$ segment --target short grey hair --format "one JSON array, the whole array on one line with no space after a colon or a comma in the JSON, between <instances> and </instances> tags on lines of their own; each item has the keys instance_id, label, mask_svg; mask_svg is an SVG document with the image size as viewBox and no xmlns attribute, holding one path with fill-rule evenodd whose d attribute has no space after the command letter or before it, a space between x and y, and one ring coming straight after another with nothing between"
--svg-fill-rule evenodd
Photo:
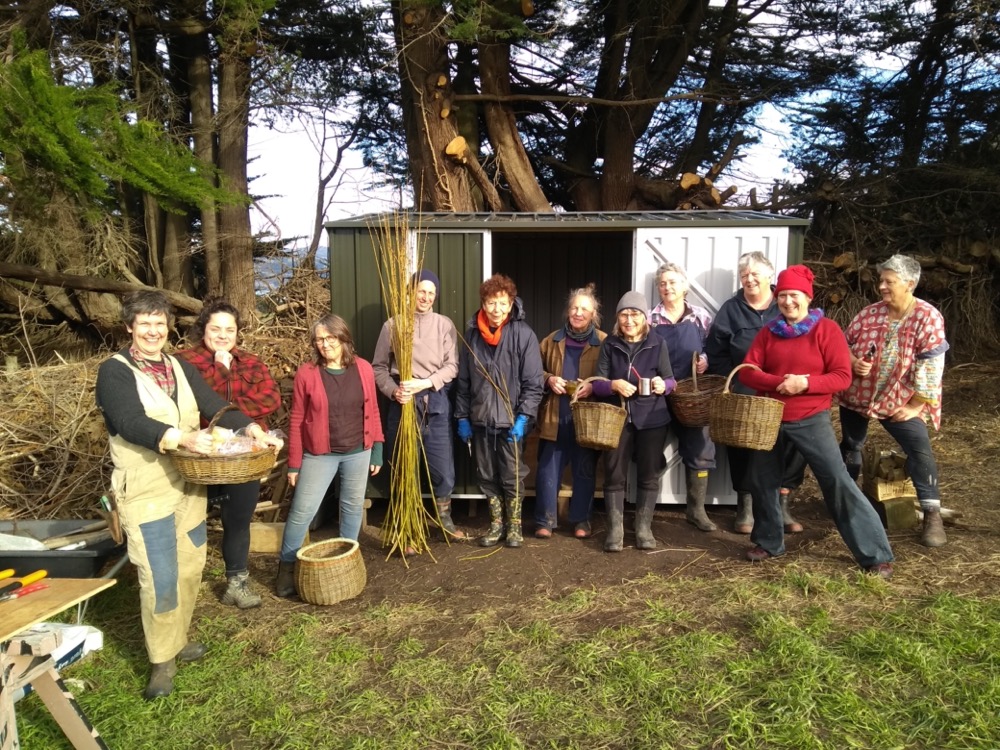
<instances>
[{"instance_id":1,"label":"short grey hair","mask_svg":"<svg viewBox=\"0 0 1000 750\"><path fill-rule=\"evenodd\" d=\"M661 275L668 272L676 273L682 277L685 281L689 281L686 272L683 267L675 263L669 262L665 262L658 267L655 275L658 282Z\"/></svg>"},{"instance_id":2,"label":"short grey hair","mask_svg":"<svg viewBox=\"0 0 1000 750\"><path fill-rule=\"evenodd\" d=\"M912 257L899 254L895 254L883 262L876 265L876 269L880 274L884 271L890 271L896 273L900 279L906 282L913 282L914 288L919 281L921 274L921 267L919 262Z\"/></svg>"},{"instance_id":3,"label":"short grey hair","mask_svg":"<svg viewBox=\"0 0 1000 750\"><path fill-rule=\"evenodd\" d=\"M763 266L769 269L771 278L773 278L775 274L774 266L764 253L760 251L751 251L740 256L738 263L738 273L742 275L752 265L756 265Z\"/></svg>"},{"instance_id":4,"label":"short grey hair","mask_svg":"<svg viewBox=\"0 0 1000 750\"><path fill-rule=\"evenodd\" d=\"M596 328L600 328L601 324L600 303L596 295L596 286L592 281L584 287L574 289L570 291L566 305L565 316L568 317L569 310L576 298L580 296L590 299L593 309L593 316L592 320Z\"/></svg>"}]
</instances>

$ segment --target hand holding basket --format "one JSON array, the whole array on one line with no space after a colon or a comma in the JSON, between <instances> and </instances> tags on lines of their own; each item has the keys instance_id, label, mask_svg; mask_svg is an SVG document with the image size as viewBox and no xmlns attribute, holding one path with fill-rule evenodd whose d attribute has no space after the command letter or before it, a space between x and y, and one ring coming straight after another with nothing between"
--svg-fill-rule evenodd
<instances>
[{"instance_id":1,"label":"hand holding basket","mask_svg":"<svg viewBox=\"0 0 1000 750\"><path fill-rule=\"evenodd\" d=\"M579 387L571 397L570 403L577 443L582 446L599 450L614 450L618 445L627 415L623 399L619 393L620 406L600 402L578 401ZM581 382L587 383L608 379L594 376Z\"/></svg>"},{"instance_id":2,"label":"hand holding basket","mask_svg":"<svg viewBox=\"0 0 1000 750\"><path fill-rule=\"evenodd\" d=\"M192 483L207 485L230 484L239 484L262 478L270 472L276 462L277 450L270 446L264 449L230 454L199 454L180 448L171 452L175 467L185 480ZM237 407L229 404L214 415L208 426L208 430L213 429L222 415L228 411L238 411Z\"/></svg>"},{"instance_id":3,"label":"hand holding basket","mask_svg":"<svg viewBox=\"0 0 1000 750\"><path fill-rule=\"evenodd\" d=\"M722 392L712 398L709 405L709 418L710 436L714 443L754 450L770 450L776 443L780 428L784 406L782 401L767 397L745 395L730 392L730 383L738 370L747 367L760 370L755 365L744 363L733 369L726 380Z\"/></svg>"},{"instance_id":4,"label":"hand holding basket","mask_svg":"<svg viewBox=\"0 0 1000 750\"><path fill-rule=\"evenodd\" d=\"M674 414L683 425L691 427L702 427L709 424L709 406L712 398L722 391L728 381L725 377L717 375L705 375L699 376L697 372L698 352L692 352L692 377L678 382L668 398Z\"/></svg>"}]
</instances>

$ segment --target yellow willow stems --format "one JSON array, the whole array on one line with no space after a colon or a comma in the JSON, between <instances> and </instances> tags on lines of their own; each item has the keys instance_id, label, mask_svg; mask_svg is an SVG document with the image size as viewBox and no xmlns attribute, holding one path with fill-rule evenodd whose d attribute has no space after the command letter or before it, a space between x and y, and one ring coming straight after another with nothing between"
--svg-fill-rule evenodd
<instances>
[{"instance_id":1,"label":"yellow willow stems","mask_svg":"<svg viewBox=\"0 0 1000 750\"><path fill-rule=\"evenodd\" d=\"M391 459L389 504L382 532L383 547L389 547L388 556L398 551L406 563L406 552L429 552L427 518L421 491L421 460L422 444L415 401L401 405L400 425L394 441ZM383 215L380 225L371 228L381 290L387 316L390 321L391 345L401 382L412 379L412 358L416 300L408 242L409 224L406 214L394 213ZM422 265L422 250L416 260L417 269Z\"/></svg>"}]
</instances>

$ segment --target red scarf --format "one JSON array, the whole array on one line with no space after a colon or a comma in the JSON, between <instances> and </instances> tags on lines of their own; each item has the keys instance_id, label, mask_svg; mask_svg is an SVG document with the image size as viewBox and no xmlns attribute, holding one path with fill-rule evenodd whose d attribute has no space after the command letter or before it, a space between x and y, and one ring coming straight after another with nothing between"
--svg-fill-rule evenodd
<instances>
[{"instance_id":1,"label":"red scarf","mask_svg":"<svg viewBox=\"0 0 1000 750\"><path fill-rule=\"evenodd\" d=\"M509 320L509 314L497 328L495 332L491 332L488 319L484 310L480 309L477 318L477 323L478 329L485 342L490 345L495 347L499 344L503 328Z\"/></svg>"},{"instance_id":2,"label":"red scarf","mask_svg":"<svg viewBox=\"0 0 1000 750\"><path fill-rule=\"evenodd\" d=\"M150 361L144 358L134 345L129 348L129 353L139 370L154 380L167 396L173 398L176 388L176 382L172 366L165 354L160 362Z\"/></svg>"}]
</instances>

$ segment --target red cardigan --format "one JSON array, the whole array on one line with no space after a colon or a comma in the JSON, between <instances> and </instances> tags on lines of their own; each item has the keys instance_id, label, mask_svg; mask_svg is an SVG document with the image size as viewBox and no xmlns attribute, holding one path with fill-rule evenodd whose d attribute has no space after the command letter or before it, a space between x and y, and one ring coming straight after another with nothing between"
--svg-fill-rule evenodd
<instances>
[{"instance_id":1,"label":"red cardigan","mask_svg":"<svg viewBox=\"0 0 1000 750\"><path fill-rule=\"evenodd\" d=\"M288 469L300 470L304 451L318 456L330 453L329 410L327 395L323 384L320 366L311 362L300 365L295 375L290 416ZM377 400L373 369L369 362L357 356L354 363L358 368L362 384L364 399L363 411L364 449L370 449L375 442L383 443L384 439Z\"/></svg>"},{"instance_id":2,"label":"red cardigan","mask_svg":"<svg viewBox=\"0 0 1000 750\"><path fill-rule=\"evenodd\" d=\"M775 398L785 403L782 422L799 421L830 408L833 394L843 390L850 385L852 377L849 350L844 333L836 323L823 317L809 333L795 338L782 338L771 332L766 325L758 332L743 362L760 366L761 372L747 368L739 370L738 377L748 387L756 389L759 395ZM787 374L810 375L808 391L792 396L779 394L775 390Z\"/></svg>"}]
</instances>

